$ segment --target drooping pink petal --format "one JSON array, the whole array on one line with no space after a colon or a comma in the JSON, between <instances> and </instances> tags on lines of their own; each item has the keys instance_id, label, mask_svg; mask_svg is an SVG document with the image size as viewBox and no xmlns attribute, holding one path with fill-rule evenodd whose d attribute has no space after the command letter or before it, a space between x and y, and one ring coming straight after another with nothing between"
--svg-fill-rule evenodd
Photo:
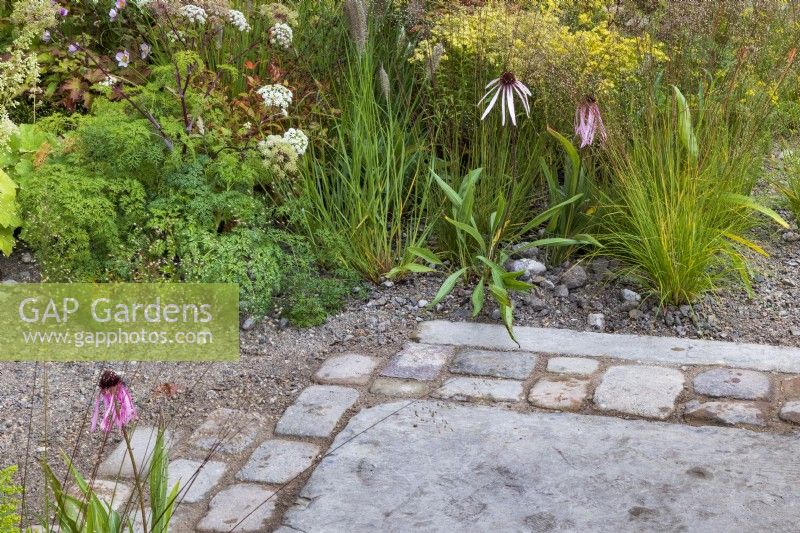
<instances>
[{"instance_id":1,"label":"drooping pink petal","mask_svg":"<svg viewBox=\"0 0 800 533\"><path fill-rule=\"evenodd\" d=\"M506 88L508 104L509 113L512 124L516 127L516 112L514 102L514 98L512 85Z\"/></svg>"},{"instance_id":2,"label":"drooping pink petal","mask_svg":"<svg viewBox=\"0 0 800 533\"><path fill-rule=\"evenodd\" d=\"M486 109L482 115L480 120L484 120L496 103L501 90L499 87L495 92L493 97L489 103Z\"/></svg>"}]
</instances>

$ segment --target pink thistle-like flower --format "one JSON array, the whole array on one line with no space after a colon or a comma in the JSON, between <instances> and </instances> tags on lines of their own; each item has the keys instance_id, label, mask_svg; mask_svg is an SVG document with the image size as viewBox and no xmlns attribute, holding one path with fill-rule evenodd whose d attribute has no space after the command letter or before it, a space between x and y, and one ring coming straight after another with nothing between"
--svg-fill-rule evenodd
<instances>
[{"instance_id":1,"label":"pink thistle-like flower","mask_svg":"<svg viewBox=\"0 0 800 533\"><path fill-rule=\"evenodd\" d=\"M594 97L588 95L581 104L577 107L574 122L575 133L581 140L580 149L593 144L596 133L599 131L601 142L604 142L607 138L607 133L604 126L599 107Z\"/></svg>"},{"instance_id":2,"label":"pink thistle-like flower","mask_svg":"<svg viewBox=\"0 0 800 533\"><path fill-rule=\"evenodd\" d=\"M114 427L122 428L137 417L136 409L129 391L121 377L111 370L107 369L102 372L98 385L100 389L96 398L91 423L92 432L96 429L100 415L100 401L103 400L103 413L99 423L101 430L107 433Z\"/></svg>"},{"instance_id":3,"label":"pink thistle-like flower","mask_svg":"<svg viewBox=\"0 0 800 533\"><path fill-rule=\"evenodd\" d=\"M531 91L521 82L517 80L515 75L511 72L505 72L498 78L489 82L485 88L487 92L479 102L479 106L485 100L491 96L492 98L481 116L481 120L484 120L500 98L500 107L503 127L505 125L506 117L507 112L512 124L516 127L516 113L514 101L515 95L519 97L527 116L530 117L530 109L528 99L531 95Z\"/></svg>"}]
</instances>

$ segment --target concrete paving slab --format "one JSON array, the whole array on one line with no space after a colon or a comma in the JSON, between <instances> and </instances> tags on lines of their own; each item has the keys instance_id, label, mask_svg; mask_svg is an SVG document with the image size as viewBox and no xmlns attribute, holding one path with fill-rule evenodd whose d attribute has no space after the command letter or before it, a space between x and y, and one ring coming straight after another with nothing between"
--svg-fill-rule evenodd
<instances>
[{"instance_id":1,"label":"concrete paving slab","mask_svg":"<svg viewBox=\"0 0 800 533\"><path fill-rule=\"evenodd\" d=\"M520 346L512 341L502 325L465 322L459 323L438 320L421 323L417 332L418 339L421 343L468 346L493 350L514 350L614 358L672 365L724 365L741 368L792 373L800 373L800 348L682 338L581 332L552 328L514 327Z\"/></svg>"},{"instance_id":2,"label":"concrete paving slab","mask_svg":"<svg viewBox=\"0 0 800 533\"><path fill-rule=\"evenodd\" d=\"M393 415L406 402L395 402L360 411L337 437L334 447L387 416L384 420L322 460L292 508L284 515L282 530L311 532L438 531L480 532L491 531L579 531L583 532L674 531L705 532L730 531L793 531L800 521L800 503L796 488L800 482L800 439L795 435L766 434L733 428L695 426L564 413L521 413L500 407L421 401Z\"/></svg>"}]
</instances>

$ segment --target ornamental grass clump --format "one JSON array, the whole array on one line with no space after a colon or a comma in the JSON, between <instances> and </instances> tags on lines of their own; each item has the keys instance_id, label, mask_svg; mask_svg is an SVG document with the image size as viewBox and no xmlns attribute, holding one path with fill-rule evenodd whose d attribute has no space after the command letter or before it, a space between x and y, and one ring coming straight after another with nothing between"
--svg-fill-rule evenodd
<instances>
[{"instance_id":1,"label":"ornamental grass clump","mask_svg":"<svg viewBox=\"0 0 800 533\"><path fill-rule=\"evenodd\" d=\"M602 224L603 254L624 261L630 276L652 292L661 304L681 304L695 302L699 296L716 290L731 279L738 279L750 291L750 281L745 250L767 255L762 248L744 236L753 223L753 213L759 211L782 225L787 225L776 213L756 203L749 194L763 158L760 143L743 135L744 129L732 125L718 106L726 97L715 93L705 94L696 112L697 124L693 123L689 104L676 87L673 98L664 106L651 105L647 115L633 132L629 147L616 151L612 158L614 185L608 197Z\"/></svg>"}]
</instances>

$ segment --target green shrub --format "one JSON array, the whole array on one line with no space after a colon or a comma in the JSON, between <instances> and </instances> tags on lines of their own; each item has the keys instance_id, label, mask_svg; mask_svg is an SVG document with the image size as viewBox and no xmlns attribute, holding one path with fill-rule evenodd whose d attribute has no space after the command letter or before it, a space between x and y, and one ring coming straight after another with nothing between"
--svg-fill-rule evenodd
<instances>
[{"instance_id":1,"label":"green shrub","mask_svg":"<svg viewBox=\"0 0 800 533\"><path fill-rule=\"evenodd\" d=\"M741 246L765 253L742 235L753 224L752 212L758 210L785 225L777 214L756 204L749 196L759 164L763 159L762 147L756 141L745 145L743 138L714 107L713 95L706 95L705 106L700 108L698 126L694 127L687 102L676 88L673 104L653 109L634 133L630 147L614 161L615 183L603 220L603 253L622 260L629 268L629 273L654 294L661 303L681 304L693 302L698 296L716 289L725 281L737 276L749 291L749 274Z\"/></svg>"},{"instance_id":2,"label":"green shrub","mask_svg":"<svg viewBox=\"0 0 800 533\"><path fill-rule=\"evenodd\" d=\"M240 288L240 308L245 312L264 315L271 311L272 297L280 291L283 275L281 264L284 260L283 251L265 232L253 229L238 229L232 232L221 234L202 232L194 233L182 246L181 267L187 281L201 282L238 283Z\"/></svg>"},{"instance_id":3,"label":"green shrub","mask_svg":"<svg viewBox=\"0 0 800 533\"><path fill-rule=\"evenodd\" d=\"M14 232L22 223L19 213L19 208L16 201L17 191L17 185L4 171L0 170L0 252L7 256L11 254L13 248L15 243Z\"/></svg>"},{"instance_id":4,"label":"green shrub","mask_svg":"<svg viewBox=\"0 0 800 533\"><path fill-rule=\"evenodd\" d=\"M800 223L800 156L794 152L784 156L783 164L784 166L785 182L778 184L778 188L786 198L789 208L795 216L796 220Z\"/></svg>"},{"instance_id":5,"label":"green shrub","mask_svg":"<svg viewBox=\"0 0 800 533\"><path fill-rule=\"evenodd\" d=\"M136 224L142 222L145 211L145 192L138 180L122 177L107 178L93 173L87 168L67 162L43 165L34 175L24 182L18 198L24 214L23 239L34 249L41 262L45 278L51 281L100 281L107 278L113 258L122 252L128 234Z\"/></svg>"},{"instance_id":6,"label":"green shrub","mask_svg":"<svg viewBox=\"0 0 800 533\"><path fill-rule=\"evenodd\" d=\"M0 532L9 532L18 531L20 521L20 517L17 513L19 504L18 496L22 489L14 483L14 478L17 468L16 466L11 466L0 470Z\"/></svg>"}]
</instances>

